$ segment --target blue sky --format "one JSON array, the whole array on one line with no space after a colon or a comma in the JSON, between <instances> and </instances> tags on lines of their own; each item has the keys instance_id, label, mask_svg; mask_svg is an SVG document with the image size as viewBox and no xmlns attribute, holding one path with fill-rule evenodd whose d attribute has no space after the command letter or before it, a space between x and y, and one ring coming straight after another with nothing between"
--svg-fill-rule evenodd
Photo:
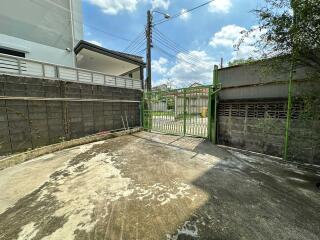
<instances>
[{"instance_id":1,"label":"blue sky","mask_svg":"<svg viewBox=\"0 0 320 240\"><path fill-rule=\"evenodd\" d=\"M235 52L233 45L239 40L242 30L254 28L257 23L256 17L250 11L260 6L262 0L217 0L212 3L190 13L157 26L157 30L164 35L165 39L169 39L178 44L184 51L180 51L175 47L169 47L159 35L155 36L154 45L158 47L152 50L153 79L153 85L168 83L174 86L187 86L194 82L208 83L212 81L212 71L213 65L219 63L222 56L226 65L230 60L255 56L255 49L251 44L254 40L255 35L248 38L239 51ZM84 32L85 40L91 41L110 49L122 51L143 31L146 21L146 13L148 9L157 9L172 15L179 13L185 9L189 9L205 2L205 0L83 0ZM128 51L145 56L142 34L136 48L131 47ZM154 21L156 22L162 19L162 15L154 14Z\"/></svg>"}]
</instances>

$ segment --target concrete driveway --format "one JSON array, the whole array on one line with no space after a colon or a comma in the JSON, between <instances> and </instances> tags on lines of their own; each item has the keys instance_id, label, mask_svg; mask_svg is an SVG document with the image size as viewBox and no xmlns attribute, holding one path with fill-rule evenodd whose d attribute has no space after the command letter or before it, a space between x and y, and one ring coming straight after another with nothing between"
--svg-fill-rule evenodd
<instances>
[{"instance_id":1,"label":"concrete driveway","mask_svg":"<svg viewBox=\"0 0 320 240\"><path fill-rule=\"evenodd\" d=\"M0 240L23 239L54 239L58 240L81 239L167 239L215 239L219 240L258 239L298 239L319 240L320 232L320 191L315 185L320 182L319 168L308 169L279 163L264 157L245 155L235 151L226 151L200 139L169 136L141 132L134 134L94 143L46 155L28 162L0 171Z\"/></svg>"}]
</instances>

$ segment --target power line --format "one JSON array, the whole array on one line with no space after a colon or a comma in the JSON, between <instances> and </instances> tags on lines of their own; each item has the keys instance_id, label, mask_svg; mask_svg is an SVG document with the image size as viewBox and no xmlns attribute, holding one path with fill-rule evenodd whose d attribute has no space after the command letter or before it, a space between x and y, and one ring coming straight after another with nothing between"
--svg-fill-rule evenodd
<instances>
[{"instance_id":1,"label":"power line","mask_svg":"<svg viewBox=\"0 0 320 240\"><path fill-rule=\"evenodd\" d=\"M135 48L128 52L129 53L133 53L140 49L141 49L141 47L145 46L146 42L146 39L144 39L139 43L141 44L138 44Z\"/></svg>"},{"instance_id":2,"label":"power line","mask_svg":"<svg viewBox=\"0 0 320 240\"><path fill-rule=\"evenodd\" d=\"M193 63L196 65L198 65L203 62L203 59L201 59L197 57L192 56L189 51L182 51L168 43L169 42L165 42L157 38L159 37L155 36L155 40L163 46L170 49L172 51L176 54L180 54L180 57L184 58Z\"/></svg>"},{"instance_id":3,"label":"power line","mask_svg":"<svg viewBox=\"0 0 320 240\"><path fill-rule=\"evenodd\" d=\"M164 47L168 48L172 51L173 51L175 55L179 55L178 59L182 59L187 60L188 63L193 65L195 66L199 66L199 61L196 61L184 53L182 53L178 51L177 51L166 44L162 42L158 41L156 42L160 44Z\"/></svg>"},{"instance_id":4,"label":"power line","mask_svg":"<svg viewBox=\"0 0 320 240\"><path fill-rule=\"evenodd\" d=\"M161 21L154 24L152 25L155 26L171 20L181 16L182 15L186 14L200 8L209 4L212 2L216 1L215 0L211 0L209 1L208 1L204 3L192 8L182 12L175 14L169 18Z\"/></svg>"},{"instance_id":5,"label":"power line","mask_svg":"<svg viewBox=\"0 0 320 240\"><path fill-rule=\"evenodd\" d=\"M145 52L146 50L146 48L143 49L135 53L137 55L139 55Z\"/></svg>"},{"instance_id":6,"label":"power line","mask_svg":"<svg viewBox=\"0 0 320 240\"><path fill-rule=\"evenodd\" d=\"M134 47L137 43L137 42L141 40L141 36L143 38L145 38L144 31L144 30L138 34L133 40L131 40L127 47L123 49L123 52L129 51L130 48Z\"/></svg>"},{"instance_id":7,"label":"power line","mask_svg":"<svg viewBox=\"0 0 320 240\"><path fill-rule=\"evenodd\" d=\"M181 58L179 58L176 56L168 52L160 47L156 45L153 47L166 55L170 58L176 60L182 61L186 63L195 67L199 67L193 63L192 63ZM192 68L193 71L196 69Z\"/></svg>"},{"instance_id":8,"label":"power line","mask_svg":"<svg viewBox=\"0 0 320 240\"><path fill-rule=\"evenodd\" d=\"M83 24L83 25L93 29L96 31L103 33L112 37L115 38L125 41L132 41L129 39L124 37L108 32L104 30L102 30L92 25L87 24Z\"/></svg>"},{"instance_id":9,"label":"power line","mask_svg":"<svg viewBox=\"0 0 320 240\"><path fill-rule=\"evenodd\" d=\"M172 41L171 42L167 39L157 34L155 34L155 39L163 45L164 45L177 53L183 53L187 55L186 57L190 59L195 62L202 62L203 60L203 59L196 57L189 53L191 52L181 47L177 44Z\"/></svg>"}]
</instances>

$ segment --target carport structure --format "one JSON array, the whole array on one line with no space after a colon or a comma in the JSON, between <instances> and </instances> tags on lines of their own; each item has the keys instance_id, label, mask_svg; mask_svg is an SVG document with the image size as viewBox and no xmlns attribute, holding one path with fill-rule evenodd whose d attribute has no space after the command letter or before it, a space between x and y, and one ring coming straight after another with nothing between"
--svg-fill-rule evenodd
<instances>
[{"instance_id":1,"label":"carport structure","mask_svg":"<svg viewBox=\"0 0 320 240\"><path fill-rule=\"evenodd\" d=\"M199 138L165 135L146 132L139 132L133 134L68 149L45 155L31 161L2 170L0 176L0 239L147 239L308 239L319 239L320 231L319 207L319 192L315 184L319 181L320 172L318 168L309 169L275 161L269 157L246 154L212 145L209 141Z\"/></svg>"}]
</instances>

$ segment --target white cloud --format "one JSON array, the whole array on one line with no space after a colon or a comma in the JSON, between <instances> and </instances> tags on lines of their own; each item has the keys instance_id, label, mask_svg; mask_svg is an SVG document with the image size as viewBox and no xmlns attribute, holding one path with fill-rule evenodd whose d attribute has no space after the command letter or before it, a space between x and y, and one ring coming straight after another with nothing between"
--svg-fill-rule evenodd
<instances>
[{"instance_id":1,"label":"white cloud","mask_svg":"<svg viewBox=\"0 0 320 240\"><path fill-rule=\"evenodd\" d=\"M132 12L136 10L137 4L141 1L139 0L86 0L92 4L97 6L102 9L103 12L107 14L114 15L121 11L127 11Z\"/></svg>"},{"instance_id":2,"label":"white cloud","mask_svg":"<svg viewBox=\"0 0 320 240\"><path fill-rule=\"evenodd\" d=\"M170 4L170 0L152 0L152 8L154 9L159 8L167 10L168 9Z\"/></svg>"},{"instance_id":3,"label":"white cloud","mask_svg":"<svg viewBox=\"0 0 320 240\"><path fill-rule=\"evenodd\" d=\"M153 60L152 63L152 70L157 73L161 74L165 74L167 71L167 67L165 66L168 62L168 60L166 58L160 57L159 60Z\"/></svg>"},{"instance_id":4,"label":"white cloud","mask_svg":"<svg viewBox=\"0 0 320 240\"><path fill-rule=\"evenodd\" d=\"M222 46L225 47L233 47L233 46L237 40L239 40L241 36L241 32L245 31L246 29L242 27L234 25L229 25L222 27L220 31L215 33L209 44L214 47Z\"/></svg>"},{"instance_id":5,"label":"white cloud","mask_svg":"<svg viewBox=\"0 0 320 240\"><path fill-rule=\"evenodd\" d=\"M219 13L229 13L230 10L232 6L232 4L231 0L215 0L209 4L209 10L210 12Z\"/></svg>"},{"instance_id":6,"label":"white cloud","mask_svg":"<svg viewBox=\"0 0 320 240\"><path fill-rule=\"evenodd\" d=\"M159 80L158 83L165 82L169 81L167 79L171 82L173 87L183 87L190 86L192 83L197 82L204 84L210 84L212 81L212 71L215 64L217 64L212 57L208 56L205 51L191 51L188 53L180 53L176 55L177 59L173 66L167 70L166 74L163 75L163 79Z\"/></svg>"},{"instance_id":7,"label":"white cloud","mask_svg":"<svg viewBox=\"0 0 320 240\"><path fill-rule=\"evenodd\" d=\"M239 48L240 49L235 49L235 45L240 41L242 37L242 33L248 29L235 25L228 25L223 27L222 27L220 31L214 34L214 35L209 43L209 45L216 48L221 47L229 48L233 50L232 54L232 58L231 60L244 58L245 59L250 57L257 58L261 55L257 51L258 49L254 45L257 39L263 34L257 26L253 26L249 35L245 37L242 43Z\"/></svg>"},{"instance_id":8,"label":"white cloud","mask_svg":"<svg viewBox=\"0 0 320 240\"><path fill-rule=\"evenodd\" d=\"M91 41L87 41L93 44L98 46L102 46L102 43L98 41L94 40L89 40Z\"/></svg>"},{"instance_id":9,"label":"white cloud","mask_svg":"<svg viewBox=\"0 0 320 240\"><path fill-rule=\"evenodd\" d=\"M186 11L188 10L186 9L182 9L180 13L182 14L180 17L180 19L185 20L185 21L189 19L190 17L190 13Z\"/></svg>"}]
</instances>

